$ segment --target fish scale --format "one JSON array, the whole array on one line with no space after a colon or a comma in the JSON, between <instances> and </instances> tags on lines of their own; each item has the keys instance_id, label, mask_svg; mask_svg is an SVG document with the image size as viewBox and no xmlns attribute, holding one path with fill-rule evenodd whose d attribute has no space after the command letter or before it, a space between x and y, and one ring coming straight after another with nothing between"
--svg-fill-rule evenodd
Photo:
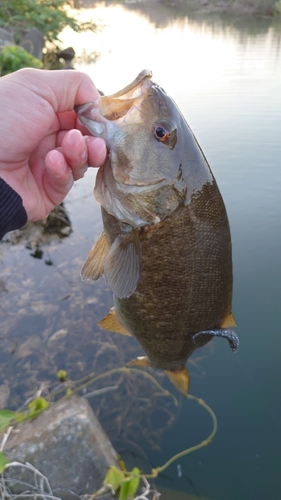
<instances>
[{"instance_id":1,"label":"fish scale","mask_svg":"<svg viewBox=\"0 0 281 500\"><path fill-rule=\"evenodd\" d=\"M219 235L215 235L212 227L212 240L209 236L210 228L200 229L200 220L195 226L190 224L190 206L181 208L161 225L158 232L154 230L151 238L147 237L149 231L141 233L140 239L142 248L142 275L135 294L125 299L115 299L115 306L119 312L122 323L132 330L155 367L167 370L183 366L195 347L192 335L202 330L220 328L223 321L230 313L232 287L230 234L228 232L228 245L224 236L223 247L219 243ZM212 241L216 243L218 253L212 252ZM210 341L210 338L204 338L202 345ZM150 319L151 315L155 316L152 323ZM227 268L229 276L225 276Z\"/></svg>"}]
</instances>

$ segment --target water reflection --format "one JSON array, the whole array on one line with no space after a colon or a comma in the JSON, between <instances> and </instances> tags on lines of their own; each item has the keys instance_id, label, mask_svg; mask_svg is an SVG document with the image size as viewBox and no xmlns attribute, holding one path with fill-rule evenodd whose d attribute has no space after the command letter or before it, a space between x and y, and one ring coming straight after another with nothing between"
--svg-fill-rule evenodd
<instances>
[{"instance_id":1,"label":"water reflection","mask_svg":"<svg viewBox=\"0 0 281 500\"><path fill-rule=\"evenodd\" d=\"M179 28L183 28L186 23L191 25L200 24L208 26L209 31L217 33L220 31L227 33L232 28L239 32L239 36L265 34L270 27L276 27L279 31L281 22L278 17L263 16L257 17L243 9L243 4L236 13L215 9L206 16L208 9L202 5L201 10L198 6L198 1L195 9L187 2L181 2L181 5L177 6L168 5L168 2L163 2L159 5L160 2L155 1L149 2L128 2L124 4L125 9L143 15L158 28L166 28L171 24L177 24ZM112 2L118 5L119 2Z\"/></svg>"},{"instance_id":2,"label":"water reflection","mask_svg":"<svg viewBox=\"0 0 281 500\"><path fill-rule=\"evenodd\" d=\"M65 239L58 245L44 243L44 251L48 252L53 263L51 267L43 265L43 260L30 258L30 252L20 243L10 251L10 258L5 257L5 267L2 272L1 301L1 344L0 359L2 387L0 393L8 391L7 398L3 405L17 410L26 399L34 395L39 386L44 387L46 395L56 384L56 374L59 369L66 369L70 380L75 380L89 373L99 374L118 367L123 367L130 358L139 354L139 349L132 339L124 339L116 335L103 332L96 326L103 312L110 306L103 284L95 288L94 294L79 280L79 271L82 261L68 251L68 246ZM159 447L164 430L172 426L180 407L176 407L171 398L165 398L153 384L133 373L131 376L119 374L111 376L95 385L87 392L109 386L115 386L114 391L94 395L90 400L111 439L134 451L145 441L150 449ZM164 377L159 374L153 374L161 384ZM76 241L76 251L79 246Z\"/></svg>"}]
</instances>

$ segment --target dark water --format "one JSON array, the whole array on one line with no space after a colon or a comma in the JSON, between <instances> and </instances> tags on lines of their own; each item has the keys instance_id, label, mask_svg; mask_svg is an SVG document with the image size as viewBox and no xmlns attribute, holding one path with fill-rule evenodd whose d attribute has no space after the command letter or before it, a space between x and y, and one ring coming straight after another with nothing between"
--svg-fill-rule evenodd
<instances>
[{"instance_id":1,"label":"dark water","mask_svg":"<svg viewBox=\"0 0 281 500\"><path fill-rule=\"evenodd\" d=\"M280 499L281 389L280 351L281 228L281 27L277 20L230 19L215 17L192 18L154 3L140 10L137 5L100 7L83 13L100 19L107 26L99 34L63 35L64 44L75 46L77 53L83 49L102 51L97 63L78 66L91 75L99 89L111 93L126 85L145 67L152 69L155 78L176 101L194 132L210 164L224 198L229 217L233 243L234 289L233 309L241 344L238 354L231 353L226 341L215 339L208 346L194 353L188 366L191 374L191 393L203 398L215 412L219 423L218 432L211 445L191 454L172 465L158 481L158 488L166 487L214 500ZM2 249L1 284L1 384L10 386L9 406L16 407L22 397L36 391L41 382L53 380L57 368L65 368L73 378L117 366L142 353L135 340L100 331L96 325L112 304L112 295L102 280L95 284L80 282L79 270L88 251L101 229L99 209L91 194L94 183L94 171L90 173L71 190L65 204L74 231L63 240L52 238L39 245L43 252L42 259L32 258L24 243ZM148 461L154 466L162 464L174 454L201 441L211 432L211 420L201 407L190 401L182 400L178 410L172 403L152 395L144 380L137 387L123 380L118 390L102 400L92 402L115 446L127 456L130 466L137 463L149 470ZM127 415L115 402L119 400L129 408ZM158 380L173 391L169 383L160 374ZM179 479L177 469L179 462L183 475ZM30 246L35 245L34 238L30 237Z\"/></svg>"}]
</instances>

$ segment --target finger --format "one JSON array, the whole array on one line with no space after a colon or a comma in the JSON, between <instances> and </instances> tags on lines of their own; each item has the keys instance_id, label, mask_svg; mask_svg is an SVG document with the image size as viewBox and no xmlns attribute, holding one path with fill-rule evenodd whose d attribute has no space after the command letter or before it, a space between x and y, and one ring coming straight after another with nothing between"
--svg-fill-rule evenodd
<instances>
[{"instance_id":1,"label":"finger","mask_svg":"<svg viewBox=\"0 0 281 500\"><path fill-rule=\"evenodd\" d=\"M51 104L56 113L61 113L72 110L75 105L80 105L99 98L99 94L95 86L89 76L84 73L74 70L61 70L43 71L30 68L24 68L18 73L19 77L23 84L28 84L29 89L34 91L38 95L39 95Z\"/></svg>"},{"instance_id":2,"label":"finger","mask_svg":"<svg viewBox=\"0 0 281 500\"><path fill-rule=\"evenodd\" d=\"M94 137L87 137L85 138L87 147L88 155L88 162L89 166L92 166L97 167L102 165L105 161L107 154L107 150L105 141L103 139Z\"/></svg>"},{"instance_id":3,"label":"finger","mask_svg":"<svg viewBox=\"0 0 281 500\"><path fill-rule=\"evenodd\" d=\"M76 180L83 177L86 171L88 166L97 167L104 163L107 153L104 139L92 137L83 137L81 133L77 130L72 130L65 134L62 143L61 149L66 161L72 170L74 180Z\"/></svg>"},{"instance_id":4,"label":"finger","mask_svg":"<svg viewBox=\"0 0 281 500\"><path fill-rule=\"evenodd\" d=\"M68 130L65 130L58 132L56 142L57 148L61 146L64 138L69 131Z\"/></svg>"},{"instance_id":5,"label":"finger","mask_svg":"<svg viewBox=\"0 0 281 500\"><path fill-rule=\"evenodd\" d=\"M61 113L57 113L57 116L59 121L60 129L63 130L68 130L76 128L77 118L77 116L75 112L73 111L68 111Z\"/></svg>"},{"instance_id":6,"label":"finger","mask_svg":"<svg viewBox=\"0 0 281 500\"><path fill-rule=\"evenodd\" d=\"M83 177L87 169L88 163L88 153L86 144L85 140L80 131L75 129L68 132L64 137L62 143L61 149L67 163L72 170L74 180L76 180Z\"/></svg>"},{"instance_id":7,"label":"finger","mask_svg":"<svg viewBox=\"0 0 281 500\"><path fill-rule=\"evenodd\" d=\"M70 123L65 125L58 133L57 136L57 146L61 146L62 144L62 142L66 134L72 129L78 129L84 136L89 134L89 132L78 120L72 124L74 125L70 127Z\"/></svg>"},{"instance_id":8,"label":"finger","mask_svg":"<svg viewBox=\"0 0 281 500\"><path fill-rule=\"evenodd\" d=\"M44 175L44 179L43 179L45 191L51 202L55 205L60 204L63 200L71 188L73 184L73 178L72 171L66 161L61 151L55 150L51 150L46 156L45 161L45 165L46 169Z\"/></svg>"},{"instance_id":9,"label":"finger","mask_svg":"<svg viewBox=\"0 0 281 500\"><path fill-rule=\"evenodd\" d=\"M76 113L73 111L67 111L63 113L57 113L57 115L59 122L60 130L64 130L65 131L70 130L76 128L81 131L83 135L87 134L89 133L85 126L83 125L77 117Z\"/></svg>"}]
</instances>

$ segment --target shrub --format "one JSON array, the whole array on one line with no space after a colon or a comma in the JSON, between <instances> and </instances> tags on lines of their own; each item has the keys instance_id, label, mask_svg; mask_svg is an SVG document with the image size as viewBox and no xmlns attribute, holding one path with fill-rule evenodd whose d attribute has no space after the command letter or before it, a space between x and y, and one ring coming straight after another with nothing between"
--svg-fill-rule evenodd
<instances>
[{"instance_id":1,"label":"shrub","mask_svg":"<svg viewBox=\"0 0 281 500\"><path fill-rule=\"evenodd\" d=\"M19 46L10 46L5 46L0 53L0 75L4 75L15 71L24 67L43 68L43 63L39 60L31 55L23 48Z\"/></svg>"}]
</instances>

